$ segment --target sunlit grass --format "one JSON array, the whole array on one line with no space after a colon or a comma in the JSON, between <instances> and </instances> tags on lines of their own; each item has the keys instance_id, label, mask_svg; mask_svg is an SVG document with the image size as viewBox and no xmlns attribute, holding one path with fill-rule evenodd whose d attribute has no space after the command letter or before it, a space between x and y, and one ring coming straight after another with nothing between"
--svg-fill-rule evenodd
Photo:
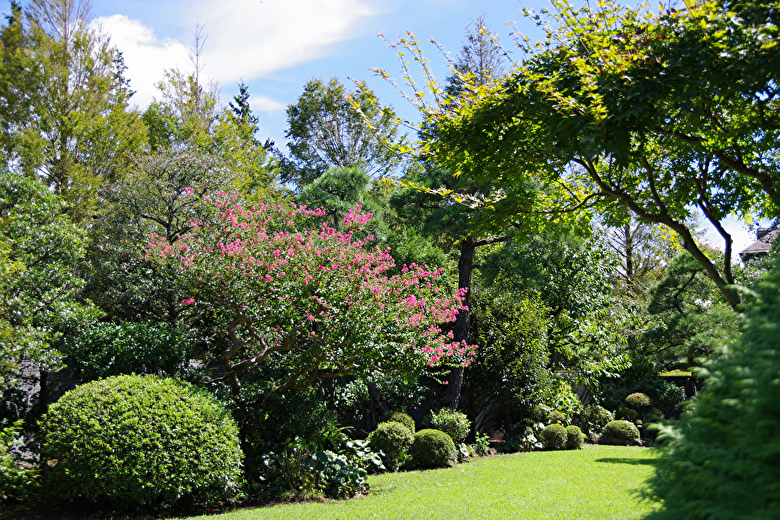
<instances>
[{"instance_id":1,"label":"sunlit grass","mask_svg":"<svg viewBox=\"0 0 780 520\"><path fill-rule=\"evenodd\" d=\"M651 474L656 454L653 449L628 447L586 446L583 450L572 451L523 453L485 458L452 468L432 471L395 473L371 477L372 493L365 498L338 502L292 504L241 510L221 515L196 518L219 520L292 519L435 518L451 518L588 519L638 519L654 509L655 505L641 500L637 494Z\"/></svg>"}]
</instances>

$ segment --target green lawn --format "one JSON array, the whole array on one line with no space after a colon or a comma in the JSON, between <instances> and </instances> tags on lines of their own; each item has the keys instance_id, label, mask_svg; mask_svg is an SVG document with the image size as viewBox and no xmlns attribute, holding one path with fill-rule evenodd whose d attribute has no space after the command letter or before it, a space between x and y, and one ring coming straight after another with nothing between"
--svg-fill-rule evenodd
<instances>
[{"instance_id":1,"label":"green lawn","mask_svg":"<svg viewBox=\"0 0 780 520\"><path fill-rule=\"evenodd\" d=\"M221 515L196 517L203 520L308 519L416 518L557 519L637 519L654 509L654 505L641 500L636 494L651 474L656 452L647 448L600 446L587 446L578 451L542 452L524 453L486 458L452 468L432 471L396 473L370 477L372 492L368 497L343 502L293 504L241 510Z\"/></svg>"}]
</instances>

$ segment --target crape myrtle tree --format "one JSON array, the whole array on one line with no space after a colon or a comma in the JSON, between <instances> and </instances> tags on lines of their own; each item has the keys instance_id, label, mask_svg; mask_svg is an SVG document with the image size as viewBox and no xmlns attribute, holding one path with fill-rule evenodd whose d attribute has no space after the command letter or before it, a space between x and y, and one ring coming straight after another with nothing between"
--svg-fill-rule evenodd
<instances>
[{"instance_id":1,"label":"crape myrtle tree","mask_svg":"<svg viewBox=\"0 0 780 520\"><path fill-rule=\"evenodd\" d=\"M564 185L571 196L565 203L598 199L610 209L625 207L644 221L666 225L680 237L683 247L704 269L733 309L738 309L740 301L731 267L732 239L721 223L730 212L742 217L757 213L771 216L776 195L778 125L778 10L776 2L711 2L686 4L685 9L651 13L644 7L626 9L612 3L577 8L556 0L551 27L545 15L528 14L547 30L545 39L537 44L521 43L528 57L514 69L500 86L471 96L451 99L441 110L429 112L429 124L438 128L422 146L436 154L439 163L476 181L494 183L498 213L514 214L527 203L514 190L539 176ZM693 211L700 211L724 239L725 258L721 265L708 258L687 226Z\"/></svg>"},{"instance_id":2,"label":"crape myrtle tree","mask_svg":"<svg viewBox=\"0 0 780 520\"><path fill-rule=\"evenodd\" d=\"M452 322L463 307L463 292L448 293L437 285L439 271L410 265L398 275L385 275L394 264L388 250L370 248L371 236L357 240L353 234L368 223L371 214L361 214L359 207L345 215L341 232L329 226L322 211L278 205L243 208L237 195L224 194L202 201L216 210L213 220L198 221L172 245L161 236L152 240L147 254L178 269L177 283L185 290L184 304L212 306L222 316L229 344L218 356L225 370L225 378L235 398L241 398L241 374L277 353L282 353L292 371L279 381L278 388L302 389L320 378L377 371L404 371L420 365L468 364L473 348L442 331L441 324Z\"/></svg>"}]
</instances>

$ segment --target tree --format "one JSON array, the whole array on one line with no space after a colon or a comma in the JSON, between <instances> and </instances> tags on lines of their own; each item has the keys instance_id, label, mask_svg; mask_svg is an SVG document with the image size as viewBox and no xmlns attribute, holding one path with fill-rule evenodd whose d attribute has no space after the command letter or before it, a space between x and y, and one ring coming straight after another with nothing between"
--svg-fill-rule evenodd
<instances>
[{"instance_id":1,"label":"tree","mask_svg":"<svg viewBox=\"0 0 780 520\"><path fill-rule=\"evenodd\" d=\"M61 366L60 351L63 337L74 333L97 319L101 313L90 301L81 301L79 293L85 282L79 275L83 268L87 242L86 232L71 221L64 212L62 199L34 180L20 174L7 172L0 173L0 257L2 269L0 273L0 363L0 389L12 388L18 384L19 366L22 361L31 362L41 370L39 402L45 406L47 387L47 371Z\"/></svg>"},{"instance_id":2,"label":"tree","mask_svg":"<svg viewBox=\"0 0 780 520\"><path fill-rule=\"evenodd\" d=\"M505 76L507 63L506 54L500 46L497 37L489 29L486 24L486 16L483 12L473 22L466 26L466 40L456 60L452 65L455 72L447 78L446 92L452 96L457 96L467 91L469 87L486 85Z\"/></svg>"},{"instance_id":3,"label":"tree","mask_svg":"<svg viewBox=\"0 0 780 520\"><path fill-rule=\"evenodd\" d=\"M641 299L645 291L665 274L667 263L682 250L674 235L665 227L646 223L632 216L621 225L615 226L602 226L599 231L604 243L619 261L615 276L614 285L619 294Z\"/></svg>"},{"instance_id":4,"label":"tree","mask_svg":"<svg viewBox=\"0 0 780 520\"><path fill-rule=\"evenodd\" d=\"M585 5L578 11L565 2L555 2L557 29L548 30L546 39L537 45L523 45L529 56L499 88L460 100L447 100L441 110L429 112L428 124L438 129L423 146L442 164L477 181L494 182L499 210L511 215L524 210L526 203L513 188L537 177L565 185L569 195L557 212L598 200L612 209L622 206L647 222L665 225L679 236L685 249L700 263L734 310L741 300L733 287L731 256L732 239L720 222L732 212L744 218L756 212L774 212L777 173L778 101L777 23L771 2L758 6L744 2L698 3L678 12L673 10L653 15L642 9L623 9L611 3L594 10ZM699 210L723 238L726 254L722 267L715 264L700 247L687 224L694 210ZM547 21L539 15L535 19L543 26Z\"/></svg>"},{"instance_id":5,"label":"tree","mask_svg":"<svg viewBox=\"0 0 780 520\"><path fill-rule=\"evenodd\" d=\"M196 153L206 153L218 158L224 165L242 178L237 188L258 200L278 199L277 166L269 153L271 142L261 143L256 137L258 119L250 111L248 87L242 82L239 86L240 92L227 107L219 106L217 84L202 85L199 81L196 68L195 72L187 74L177 69L166 71L165 80L157 84L161 95L144 112L143 117L148 129L151 152L190 149Z\"/></svg>"},{"instance_id":6,"label":"tree","mask_svg":"<svg viewBox=\"0 0 780 520\"><path fill-rule=\"evenodd\" d=\"M71 216L80 221L92 212L98 189L105 183L122 177L131 163L129 157L143 146L145 136L140 118L127 107L132 93L124 76L124 66L121 53L111 46L107 37L88 26L90 5L88 1L68 0L33 0L25 17L17 4L12 4L12 13L2 31L2 52L3 84L0 88L3 109L2 142L5 162L8 166L39 178L68 202Z\"/></svg>"},{"instance_id":7,"label":"tree","mask_svg":"<svg viewBox=\"0 0 780 520\"><path fill-rule=\"evenodd\" d=\"M292 371L278 387L304 388L319 378L375 371L404 371L413 366L468 363L472 348L441 331L440 324L453 321L462 307L463 291L450 295L437 286L437 272L413 265L392 278L384 274L394 264L386 250L369 249L370 237L356 241L352 235L371 218L353 211L345 216L341 233L324 224L320 229L307 229L307 221L324 218L324 212L278 206L242 208L236 197L227 195L211 200L217 217L213 222L202 221L172 244L161 237L150 245L149 255L170 262L180 273L176 281L188 292L184 304L213 306L221 316L230 342L220 356L233 395L240 397L240 373L280 353Z\"/></svg>"},{"instance_id":8,"label":"tree","mask_svg":"<svg viewBox=\"0 0 780 520\"><path fill-rule=\"evenodd\" d=\"M300 187L311 182L332 166L341 167L361 168L372 177L379 177L389 174L398 162L397 155L389 144L397 139L397 120L392 108L380 106L374 93L366 89L348 92L337 78L332 78L326 85L322 80L315 78L307 82L298 101L287 108L288 128L285 135L290 141L288 145L290 157L283 162L282 182L294 182Z\"/></svg>"},{"instance_id":9,"label":"tree","mask_svg":"<svg viewBox=\"0 0 780 520\"><path fill-rule=\"evenodd\" d=\"M101 210L91 229L92 240L89 251L90 275L85 294L114 320L142 321L150 320L179 326L189 315L192 309L181 304L182 297L174 284L177 272L144 259L144 253L153 232L170 244L189 231L193 221L206 219L199 201L239 182L235 174L210 155L187 149L171 151L160 150L155 154L143 156L137 160L135 167L121 183L113 183L103 189Z\"/></svg>"},{"instance_id":10,"label":"tree","mask_svg":"<svg viewBox=\"0 0 780 520\"><path fill-rule=\"evenodd\" d=\"M707 386L700 393L696 408L675 427L664 431L664 456L660 458L647 492L648 498L663 501L663 507L649 518L775 518L780 512L780 504L776 490L780 477L780 470L774 458L779 449L777 433L780 401L777 397L777 375L780 368L780 352L777 348L780 316L780 268L778 264L751 296L743 333L739 340L726 344L724 355L708 364L700 373L706 377Z\"/></svg>"}]
</instances>

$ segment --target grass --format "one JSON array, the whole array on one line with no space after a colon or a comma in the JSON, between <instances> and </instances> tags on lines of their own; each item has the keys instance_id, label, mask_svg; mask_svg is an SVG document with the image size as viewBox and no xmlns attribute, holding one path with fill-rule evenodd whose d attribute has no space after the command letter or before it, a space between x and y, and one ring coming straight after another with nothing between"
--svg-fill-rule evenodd
<instances>
[{"instance_id":1,"label":"grass","mask_svg":"<svg viewBox=\"0 0 780 520\"><path fill-rule=\"evenodd\" d=\"M608 446L587 446L579 451L536 452L484 458L448 469L388 474L370 477L372 492L365 498L339 502L291 504L240 510L220 515L191 517L187 520L253 520L276 519L362 519L366 518L401 519L451 518L596 519L637 519L654 510L655 505L641 500L636 493L651 474L656 455L655 449Z\"/></svg>"}]
</instances>

